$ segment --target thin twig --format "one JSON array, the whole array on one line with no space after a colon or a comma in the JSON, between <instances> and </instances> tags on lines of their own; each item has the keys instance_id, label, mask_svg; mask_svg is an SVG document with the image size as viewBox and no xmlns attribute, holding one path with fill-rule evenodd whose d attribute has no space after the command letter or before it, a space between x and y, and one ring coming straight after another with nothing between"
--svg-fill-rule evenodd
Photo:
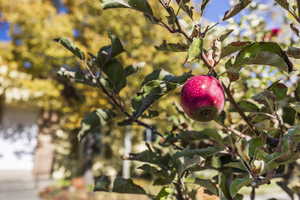
<instances>
[{"instance_id":1,"label":"thin twig","mask_svg":"<svg viewBox=\"0 0 300 200\"><path fill-rule=\"evenodd\" d=\"M223 87L226 94L229 99L229 100L234 107L238 112L242 118L247 124L252 132L255 133L256 133L256 132L253 125L245 114L241 109L238 104L237 104L230 91L229 88L227 88L225 84L222 82Z\"/></svg>"}]
</instances>

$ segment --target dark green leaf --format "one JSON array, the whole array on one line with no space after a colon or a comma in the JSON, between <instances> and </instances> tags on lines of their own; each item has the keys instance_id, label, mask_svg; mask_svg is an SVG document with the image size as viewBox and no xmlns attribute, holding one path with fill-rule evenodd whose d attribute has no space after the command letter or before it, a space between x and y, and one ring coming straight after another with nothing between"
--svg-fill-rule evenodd
<instances>
[{"instance_id":1,"label":"dark green leaf","mask_svg":"<svg viewBox=\"0 0 300 200\"><path fill-rule=\"evenodd\" d=\"M193 8L192 6L188 6L188 3L192 0L176 0L177 3L182 10L192 19L193 17Z\"/></svg>"},{"instance_id":2,"label":"dark green leaf","mask_svg":"<svg viewBox=\"0 0 300 200\"><path fill-rule=\"evenodd\" d=\"M201 38L194 38L190 46L188 51L188 55L187 62L191 62L196 59L199 58L200 55L202 51L203 45L203 39Z\"/></svg>"},{"instance_id":3,"label":"dark green leaf","mask_svg":"<svg viewBox=\"0 0 300 200\"><path fill-rule=\"evenodd\" d=\"M185 149L181 151L177 152L173 155L173 158L176 159L182 157L191 157L195 155L197 155L205 158L213 155L224 149L220 147L206 147L208 148L198 149Z\"/></svg>"},{"instance_id":4,"label":"dark green leaf","mask_svg":"<svg viewBox=\"0 0 300 200\"><path fill-rule=\"evenodd\" d=\"M275 0L281 7L287 10L289 10L289 4L288 0Z\"/></svg>"},{"instance_id":5,"label":"dark green leaf","mask_svg":"<svg viewBox=\"0 0 300 200\"><path fill-rule=\"evenodd\" d=\"M240 162L230 162L228 163L227 163L223 166L226 167L227 167L239 169L244 171L248 171L247 170L244 165Z\"/></svg>"},{"instance_id":6,"label":"dark green leaf","mask_svg":"<svg viewBox=\"0 0 300 200\"><path fill-rule=\"evenodd\" d=\"M146 77L142 84L143 85L140 91L133 99L132 101L132 105L134 110L133 117L137 118L142 115L145 110L161 97L178 87L179 85L184 83L191 75L191 73L184 73L183 75L179 76L175 76L163 70L159 69L160 70L156 70L150 74Z\"/></svg>"},{"instance_id":7,"label":"dark green leaf","mask_svg":"<svg viewBox=\"0 0 300 200\"><path fill-rule=\"evenodd\" d=\"M97 191L104 191L108 192L109 190L109 189L111 182L109 177L107 176L103 176L105 175L98 177L95 178L95 181L94 192Z\"/></svg>"},{"instance_id":8,"label":"dark green leaf","mask_svg":"<svg viewBox=\"0 0 300 200\"><path fill-rule=\"evenodd\" d=\"M264 143L262 139L263 138L257 137L259 138L254 138L250 140L249 145L249 155L252 159L255 155L255 153L258 149L259 148L263 146L264 144Z\"/></svg>"},{"instance_id":9,"label":"dark green leaf","mask_svg":"<svg viewBox=\"0 0 300 200\"><path fill-rule=\"evenodd\" d=\"M114 182L113 187L113 192L122 193L139 194L146 194L145 190L140 186L136 184L130 179L126 179L119 177L117 177Z\"/></svg>"},{"instance_id":10,"label":"dark green leaf","mask_svg":"<svg viewBox=\"0 0 300 200\"><path fill-rule=\"evenodd\" d=\"M114 59L112 59L103 66L103 70L104 72L107 76L109 80L112 85L112 88L115 90L113 91L119 92L122 88L126 86L126 76L122 65L118 60Z\"/></svg>"},{"instance_id":11,"label":"dark green leaf","mask_svg":"<svg viewBox=\"0 0 300 200\"><path fill-rule=\"evenodd\" d=\"M151 81L156 80L160 80L172 83L183 84L186 80L192 76L191 72L185 73L180 76L176 76L162 69L158 69L156 70L155 70L151 73L147 75L142 83L142 85L143 85Z\"/></svg>"},{"instance_id":12,"label":"dark green leaf","mask_svg":"<svg viewBox=\"0 0 300 200\"><path fill-rule=\"evenodd\" d=\"M251 183L251 179L248 177L244 177L246 178L235 178L232 182L230 186L230 193L233 198L236 196L238 191L243 187Z\"/></svg>"},{"instance_id":13,"label":"dark green leaf","mask_svg":"<svg viewBox=\"0 0 300 200\"><path fill-rule=\"evenodd\" d=\"M100 66L101 67L105 65L110 59L118 55L124 51L123 45L122 44L119 38L115 35L111 33L109 33L109 37L111 41L111 45L105 46L100 49L98 53L96 58L98 63Z\"/></svg>"},{"instance_id":14,"label":"dark green leaf","mask_svg":"<svg viewBox=\"0 0 300 200\"><path fill-rule=\"evenodd\" d=\"M139 65L130 65L129 67L128 65L125 69L124 67L124 75L127 77L139 71L140 67Z\"/></svg>"},{"instance_id":15,"label":"dark green leaf","mask_svg":"<svg viewBox=\"0 0 300 200\"><path fill-rule=\"evenodd\" d=\"M239 72L243 65L269 65L277 67L282 70L285 71L290 72L293 70L293 66L291 62L285 53L277 43L269 42L256 42L249 45L247 46L240 51L235 60L235 62L230 65L226 66L228 74L232 73L233 75L238 76Z\"/></svg>"},{"instance_id":16,"label":"dark green leaf","mask_svg":"<svg viewBox=\"0 0 300 200\"><path fill-rule=\"evenodd\" d=\"M147 0L103 0L102 3L102 7L103 9L118 8L131 8L140 11L149 15L153 15L153 12Z\"/></svg>"},{"instance_id":17,"label":"dark green leaf","mask_svg":"<svg viewBox=\"0 0 300 200\"><path fill-rule=\"evenodd\" d=\"M137 118L142 115L144 111L156 101L163 96L172 90L174 90L177 86L177 84L167 82L158 80L153 80L144 85L139 93L134 97L132 101L132 105L134 110L133 117Z\"/></svg>"},{"instance_id":18,"label":"dark green leaf","mask_svg":"<svg viewBox=\"0 0 300 200\"><path fill-rule=\"evenodd\" d=\"M107 121L114 117L116 115L110 110L108 110L98 109L94 111L85 116L83 120L81 122L81 126L78 136L79 141L80 141L90 132L94 132L94 131L98 132L101 126L105 125Z\"/></svg>"},{"instance_id":19,"label":"dark green leaf","mask_svg":"<svg viewBox=\"0 0 300 200\"><path fill-rule=\"evenodd\" d=\"M283 113L282 118L284 123L288 123L290 125L294 125L295 121L296 113L296 111L290 107L283 107Z\"/></svg>"},{"instance_id":20,"label":"dark green leaf","mask_svg":"<svg viewBox=\"0 0 300 200\"><path fill-rule=\"evenodd\" d=\"M273 84L268 88L268 89L274 93L276 97L277 100L281 100L285 98L287 96L287 92L288 90L287 86L281 83L277 82Z\"/></svg>"},{"instance_id":21,"label":"dark green leaf","mask_svg":"<svg viewBox=\"0 0 300 200\"><path fill-rule=\"evenodd\" d=\"M61 37L63 38L55 38L54 41L58 42L80 59L83 60L85 59L85 56L83 52L68 39L66 38Z\"/></svg>"},{"instance_id":22,"label":"dark green leaf","mask_svg":"<svg viewBox=\"0 0 300 200\"><path fill-rule=\"evenodd\" d=\"M156 49L162 51L178 52L183 52L187 51L188 47L186 44L176 43L168 43L164 40L162 44L158 46L155 46Z\"/></svg>"},{"instance_id":23,"label":"dark green leaf","mask_svg":"<svg viewBox=\"0 0 300 200\"><path fill-rule=\"evenodd\" d=\"M269 65L277 67L282 70L290 72L293 70L293 66L291 62L288 58L287 56L278 44L273 42L256 42L242 49L237 56L235 63L236 66L240 66L246 64L256 64Z\"/></svg>"},{"instance_id":24,"label":"dark green leaf","mask_svg":"<svg viewBox=\"0 0 300 200\"><path fill-rule=\"evenodd\" d=\"M243 41L236 41L238 42L233 42L229 44L222 49L221 58L225 57L232 54L233 53L240 51L242 49L247 46L251 44L251 42L247 41L241 42Z\"/></svg>"},{"instance_id":25,"label":"dark green leaf","mask_svg":"<svg viewBox=\"0 0 300 200\"><path fill-rule=\"evenodd\" d=\"M223 19L224 20L226 20L236 15L237 14L249 5L252 1L253 0L240 0L238 4L234 5L230 10L226 11L224 16Z\"/></svg>"},{"instance_id":26,"label":"dark green leaf","mask_svg":"<svg viewBox=\"0 0 300 200\"><path fill-rule=\"evenodd\" d=\"M201 10L200 15L202 16L207 5L210 1L211 0L202 0L201 6L200 9Z\"/></svg>"},{"instance_id":27,"label":"dark green leaf","mask_svg":"<svg viewBox=\"0 0 300 200\"><path fill-rule=\"evenodd\" d=\"M194 182L194 184L197 184L203 187L208 190L211 194L218 195L218 189L215 184L211 182L211 180L196 178Z\"/></svg>"},{"instance_id":28,"label":"dark green leaf","mask_svg":"<svg viewBox=\"0 0 300 200\"><path fill-rule=\"evenodd\" d=\"M230 192L230 186L232 182L232 174L231 170L225 170L225 171L220 173L219 176L219 187L220 187L224 197L226 197L227 200L233 200L233 199Z\"/></svg>"},{"instance_id":29,"label":"dark green leaf","mask_svg":"<svg viewBox=\"0 0 300 200\"><path fill-rule=\"evenodd\" d=\"M97 81L88 73L86 73L83 71L78 67L68 67L62 66L57 72L58 75L67 79L70 81L75 81L73 82L81 83L95 87L97 87Z\"/></svg>"},{"instance_id":30,"label":"dark green leaf","mask_svg":"<svg viewBox=\"0 0 300 200\"><path fill-rule=\"evenodd\" d=\"M255 104L251 102L246 100L241 100L243 101L238 102L239 107L245 112L258 112L259 110L258 106Z\"/></svg>"},{"instance_id":31,"label":"dark green leaf","mask_svg":"<svg viewBox=\"0 0 300 200\"><path fill-rule=\"evenodd\" d=\"M119 38L115 35L111 33L109 33L109 37L111 41L111 47L110 51L111 51L110 53L111 57L117 56L118 55L124 51L123 45L122 44Z\"/></svg>"}]
</instances>

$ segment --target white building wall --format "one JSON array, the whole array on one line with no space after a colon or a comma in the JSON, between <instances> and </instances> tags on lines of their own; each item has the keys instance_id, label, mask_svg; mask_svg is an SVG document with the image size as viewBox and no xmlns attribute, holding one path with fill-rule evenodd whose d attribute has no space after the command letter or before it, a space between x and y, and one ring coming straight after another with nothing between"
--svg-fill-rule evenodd
<instances>
[{"instance_id":1,"label":"white building wall","mask_svg":"<svg viewBox=\"0 0 300 200\"><path fill-rule=\"evenodd\" d=\"M12 107L6 106L8 107L4 107L4 110L0 127L0 170L32 170L33 166L33 153L36 143L36 137L38 129L36 122L38 114L38 110L27 108L22 108Z\"/></svg>"}]
</instances>

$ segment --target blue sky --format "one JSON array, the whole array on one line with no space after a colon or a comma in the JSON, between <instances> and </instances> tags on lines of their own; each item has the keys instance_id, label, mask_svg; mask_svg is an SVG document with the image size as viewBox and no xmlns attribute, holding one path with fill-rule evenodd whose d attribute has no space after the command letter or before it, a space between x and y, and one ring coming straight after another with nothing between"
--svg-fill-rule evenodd
<instances>
[{"instance_id":1,"label":"blue sky","mask_svg":"<svg viewBox=\"0 0 300 200\"><path fill-rule=\"evenodd\" d=\"M229 0L211 0L207 7L205 11L204 16L209 19L216 22L220 20L220 16L221 18L224 14L229 8ZM5 22L0 22L0 41L9 41L10 39L8 29L9 31L9 24ZM61 12L67 12L63 7L59 7L62 8L58 11Z\"/></svg>"}]
</instances>

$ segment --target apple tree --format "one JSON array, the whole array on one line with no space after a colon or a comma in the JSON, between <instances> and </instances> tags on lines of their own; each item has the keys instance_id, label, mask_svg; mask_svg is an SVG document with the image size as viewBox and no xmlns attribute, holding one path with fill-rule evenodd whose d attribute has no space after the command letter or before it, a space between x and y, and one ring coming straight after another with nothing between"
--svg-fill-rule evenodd
<instances>
[{"instance_id":1,"label":"apple tree","mask_svg":"<svg viewBox=\"0 0 300 200\"><path fill-rule=\"evenodd\" d=\"M225 13L222 20L227 25L210 24L201 19L210 0L202 0L198 8L189 0L158 0L160 6L163 10L159 13L153 11L151 2L146 0L102 0L101 5L104 10L117 9L121 12L125 9L141 13L149 23L167 30L171 34L182 36L180 42L165 41L155 47L157 51L182 52L181 56L185 57L182 67L189 70L181 74L174 74L168 71L172 66L163 67L154 70L144 77L129 103L122 95L121 91L128 87L129 79L139 73L135 65L124 66L119 57L125 49L130 40L124 41L115 34L110 33L111 44L100 48L96 53L83 51L67 38L56 38L55 41L61 44L77 58L82 68L59 68L58 75L67 79L96 88L104 95L111 106L94 110L82 120L78 138L82 142L87 135L98 130L111 121L118 121L118 126L130 126L148 129L160 138L158 142L145 142L147 150L131 154L123 159L138 161L142 164L137 170L141 170L152 175L154 185L162 185L161 190L155 195L130 180L119 177L112 178L104 175L95 178L94 191L110 191L124 193L144 194L154 199L175 199L184 200L196 198L197 188L204 187L207 193L215 195L224 200L243 199L243 195L238 192L244 187L251 187L251 200L255 199L255 191L262 185L268 184L275 178L281 180L276 183L293 199L296 195L300 196L299 186L292 184L292 178L299 168L299 141L300 135L299 116L300 86L298 79L297 61L300 51L296 44L299 40L300 6L298 1L291 3L281 0L275 0L276 9L281 8L284 21L290 31L281 41L276 38L282 29L266 30L265 18L253 17L253 12L269 12L258 3L247 0L234 1L231 8ZM177 96L180 101L171 103L174 110L172 114L156 109L161 99L167 99L169 95ZM214 171L209 179L199 178L196 173ZM238 23L233 18L244 12ZM156 124L151 123L153 118L159 118L160 122ZM197 74L197 68L201 68L201 74Z\"/></svg>"}]
</instances>

